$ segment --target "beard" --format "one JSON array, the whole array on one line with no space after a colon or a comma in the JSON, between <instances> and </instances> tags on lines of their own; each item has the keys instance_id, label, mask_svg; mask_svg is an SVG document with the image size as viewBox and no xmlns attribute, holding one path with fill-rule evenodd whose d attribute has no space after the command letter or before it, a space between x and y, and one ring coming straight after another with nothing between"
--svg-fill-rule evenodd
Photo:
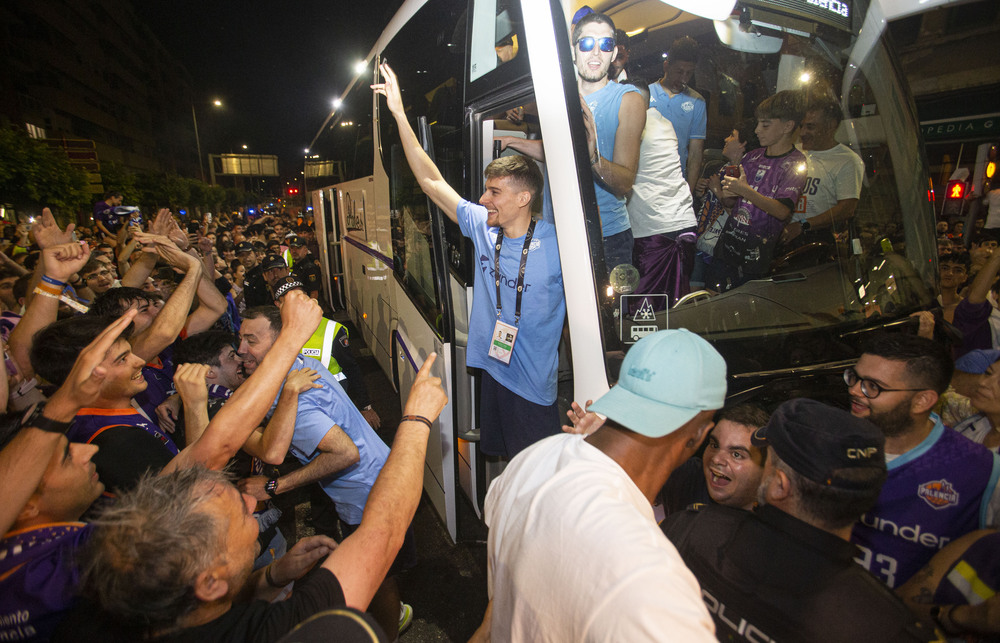
<instances>
[{"instance_id":1,"label":"beard","mask_svg":"<svg viewBox=\"0 0 1000 643\"><path fill-rule=\"evenodd\" d=\"M890 438L899 436L905 433L910 427L912 420L910 413L910 402L912 396L889 410L880 412L872 410L867 419L880 428L884 436Z\"/></svg>"}]
</instances>

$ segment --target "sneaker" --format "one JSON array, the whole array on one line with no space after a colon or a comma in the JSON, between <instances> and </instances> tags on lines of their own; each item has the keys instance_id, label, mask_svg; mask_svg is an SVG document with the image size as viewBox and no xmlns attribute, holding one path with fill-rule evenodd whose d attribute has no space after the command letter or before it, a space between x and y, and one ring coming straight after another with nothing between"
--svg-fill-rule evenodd
<instances>
[{"instance_id":1,"label":"sneaker","mask_svg":"<svg viewBox=\"0 0 1000 643\"><path fill-rule=\"evenodd\" d=\"M403 633L408 629L412 622L413 618L413 609L410 605L400 602L400 610L398 631L399 635Z\"/></svg>"}]
</instances>

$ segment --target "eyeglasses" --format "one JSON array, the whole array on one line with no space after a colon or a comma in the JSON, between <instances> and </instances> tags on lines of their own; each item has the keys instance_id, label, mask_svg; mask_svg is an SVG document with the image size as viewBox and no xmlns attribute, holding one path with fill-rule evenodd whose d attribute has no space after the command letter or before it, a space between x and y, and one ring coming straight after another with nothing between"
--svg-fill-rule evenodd
<instances>
[{"instance_id":1,"label":"eyeglasses","mask_svg":"<svg viewBox=\"0 0 1000 643\"><path fill-rule=\"evenodd\" d=\"M579 48L581 52L590 52L594 48L595 42L601 51L607 53L613 52L615 48L615 39L611 37L596 38L587 36L589 37L583 37L577 40L576 44Z\"/></svg>"},{"instance_id":2,"label":"eyeglasses","mask_svg":"<svg viewBox=\"0 0 1000 643\"><path fill-rule=\"evenodd\" d=\"M843 378L846 385L850 388L860 381L860 390L864 396L869 399L873 399L879 396L883 392L911 392L925 390L925 388L887 388L880 385L870 379L864 379L859 376L853 367L845 369L843 374Z\"/></svg>"}]
</instances>

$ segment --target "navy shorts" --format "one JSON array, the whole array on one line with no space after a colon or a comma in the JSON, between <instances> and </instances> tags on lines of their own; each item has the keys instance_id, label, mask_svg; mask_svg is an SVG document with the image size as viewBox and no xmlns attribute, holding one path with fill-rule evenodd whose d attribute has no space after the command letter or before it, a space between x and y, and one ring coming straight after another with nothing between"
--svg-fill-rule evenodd
<instances>
[{"instance_id":1,"label":"navy shorts","mask_svg":"<svg viewBox=\"0 0 1000 643\"><path fill-rule=\"evenodd\" d=\"M484 454L509 459L530 445L546 437L557 434L561 431L561 426L557 404L541 405L531 402L512 392L494 379L489 373L483 370L480 400L480 449Z\"/></svg>"}]
</instances>

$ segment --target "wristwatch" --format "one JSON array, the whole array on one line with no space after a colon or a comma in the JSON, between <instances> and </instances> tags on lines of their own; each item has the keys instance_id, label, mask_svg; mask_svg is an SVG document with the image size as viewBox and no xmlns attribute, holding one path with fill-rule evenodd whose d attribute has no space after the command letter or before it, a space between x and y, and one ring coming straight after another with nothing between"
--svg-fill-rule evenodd
<instances>
[{"instance_id":1,"label":"wristwatch","mask_svg":"<svg viewBox=\"0 0 1000 643\"><path fill-rule=\"evenodd\" d=\"M800 223L801 227L801 232L804 233L808 231L811 227L811 225L808 220L804 220Z\"/></svg>"},{"instance_id":2,"label":"wristwatch","mask_svg":"<svg viewBox=\"0 0 1000 643\"><path fill-rule=\"evenodd\" d=\"M265 484L264 488L269 497L275 498L277 494L278 478L276 477L271 477Z\"/></svg>"},{"instance_id":3,"label":"wristwatch","mask_svg":"<svg viewBox=\"0 0 1000 643\"><path fill-rule=\"evenodd\" d=\"M37 404L32 412L24 417L21 423L21 427L33 427L45 431L54 433L65 434L73 422L60 422L44 416L43 411L45 407L44 403Z\"/></svg>"}]
</instances>

